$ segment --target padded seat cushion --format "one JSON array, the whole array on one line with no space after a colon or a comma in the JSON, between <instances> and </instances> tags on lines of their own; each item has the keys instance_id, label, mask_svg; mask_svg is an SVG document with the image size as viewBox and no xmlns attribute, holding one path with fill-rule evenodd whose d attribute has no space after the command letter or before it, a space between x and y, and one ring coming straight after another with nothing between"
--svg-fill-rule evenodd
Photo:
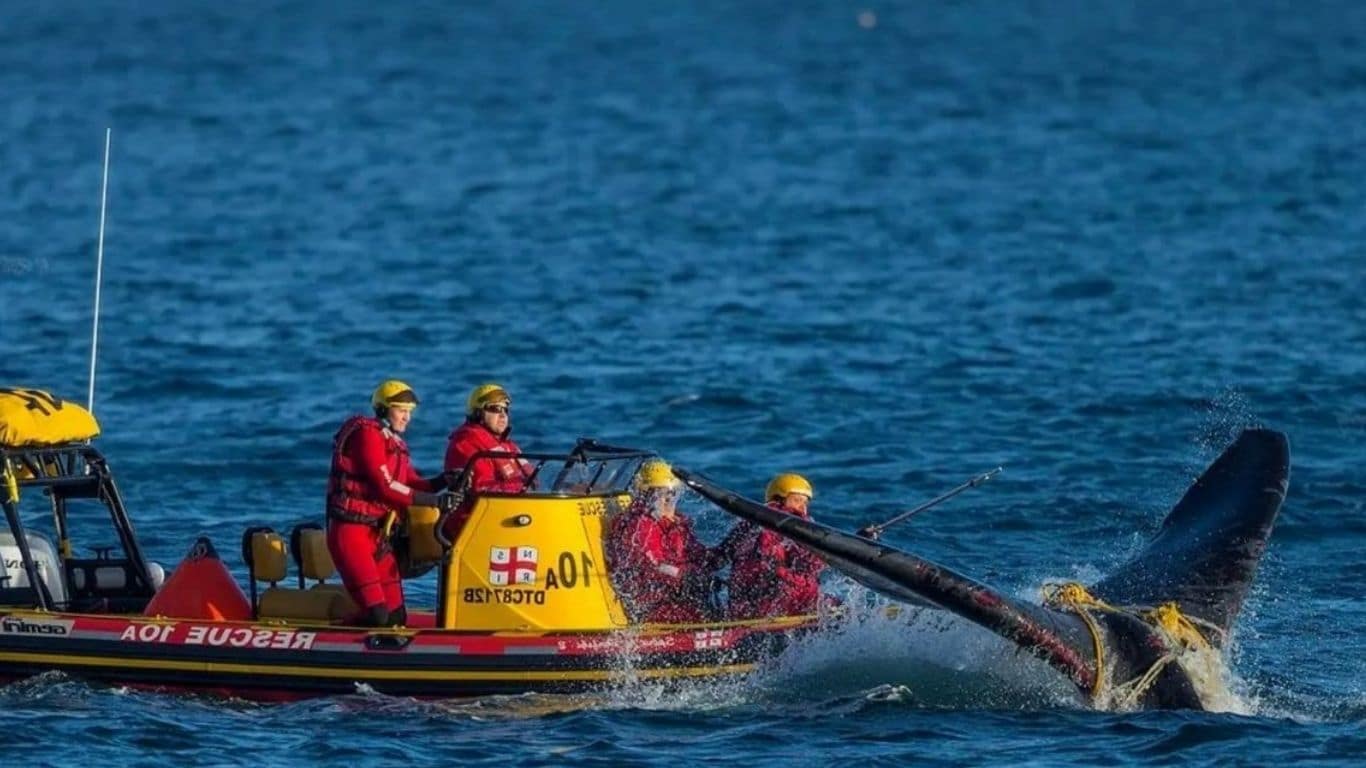
<instances>
[{"instance_id":1,"label":"padded seat cushion","mask_svg":"<svg viewBox=\"0 0 1366 768\"><path fill-rule=\"evenodd\" d=\"M270 530L260 530L252 533L250 540L250 548L251 554L250 563L256 580L261 581L277 582L283 580L287 573L287 559L285 542L279 534Z\"/></svg>"},{"instance_id":2,"label":"padded seat cushion","mask_svg":"<svg viewBox=\"0 0 1366 768\"><path fill-rule=\"evenodd\" d=\"M298 531L299 553L299 568L305 579L324 580L334 576L336 569L327 545L325 532L319 529L307 528Z\"/></svg>"},{"instance_id":3,"label":"padded seat cushion","mask_svg":"<svg viewBox=\"0 0 1366 768\"><path fill-rule=\"evenodd\" d=\"M320 585L312 589L270 588L261 593L258 604L258 615L262 618L299 619L331 622L349 619L359 610L345 590L339 585Z\"/></svg>"}]
</instances>

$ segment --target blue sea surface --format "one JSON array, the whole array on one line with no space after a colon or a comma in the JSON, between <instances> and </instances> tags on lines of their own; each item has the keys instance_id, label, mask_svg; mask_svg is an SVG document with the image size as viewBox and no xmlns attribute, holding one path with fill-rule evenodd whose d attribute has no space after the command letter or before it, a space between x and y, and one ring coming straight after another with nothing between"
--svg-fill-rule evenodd
<instances>
[{"instance_id":1,"label":"blue sea surface","mask_svg":"<svg viewBox=\"0 0 1366 768\"><path fill-rule=\"evenodd\" d=\"M1366 749L1366 180L1366 4L1344 0L788 2L197 2L8 2L0 35L0 384L36 386L79 401L86 395L104 128L113 127L95 412L145 550L170 568L202 533L231 554L245 526L319 519L332 433L384 377L408 380L424 399L408 435L419 469L434 471L471 386L496 379L513 392L515 436L526 449L563 450L584 434L650 449L755 496L774 472L801 471L816 484L816 518L847 529L894 514L999 464L1001 476L889 533L889 541L1018 595L1033 595L1047 578L1095 578L1137 551L1198 472L1246 425L1288 432L1293 464L1290 491L1228 657L1238 713L1093 713L1055 683L1030 696L1007 662L974 666L975 641L952 646L934 632L873 620L799 644L753 680L668 691L637 684L585 695L414 702L370 693L276 706L125 690L49 674L0 689L0 741L7 760L29 764L494 765L1165 765L1358 764ZM716 540L730 521L691 499L704 538ZM424 579L409 592L429 601L435 588ZM850 583L830 573L829 590L850 594Z\"/></svg>"}]
</instances>

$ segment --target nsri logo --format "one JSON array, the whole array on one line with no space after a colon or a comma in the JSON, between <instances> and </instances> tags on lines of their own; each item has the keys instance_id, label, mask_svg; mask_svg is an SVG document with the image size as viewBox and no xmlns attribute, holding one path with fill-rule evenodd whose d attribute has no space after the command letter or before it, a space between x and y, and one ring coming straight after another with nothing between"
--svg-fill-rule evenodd
<instances>
[{"instance_id":1,"label":"nsri logo","mask_svg":"<svg viewBox=\"0 0 1366 768\"><path fill-rule=\"evenodd\" d=\"M535 584L537 577L538 553L535 547L521 545L509 547L491 547L489 565L489 583L496 586L506 586L512 584Z\"/></svg>"}]
</instances>

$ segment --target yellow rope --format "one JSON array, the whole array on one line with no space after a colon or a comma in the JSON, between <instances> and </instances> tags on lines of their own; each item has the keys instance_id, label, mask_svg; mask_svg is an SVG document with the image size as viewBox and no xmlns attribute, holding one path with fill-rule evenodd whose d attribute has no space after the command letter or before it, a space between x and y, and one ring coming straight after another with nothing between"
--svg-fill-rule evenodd
<instances>
[{"instance_id":1,"label":"yellow rope","mask_svg":"<svg viewBox=\"0 0 1366 768\"><path fill-rule=\"evenodd\" d=\"M1155 681L1163 669L1169 664L1178 660L1181 652L1207 650L1211 647L1195 622L1181 612L1177 603L1169 602L1145 611L1141 614L1143 619L1166 635L1170 646L1178 646L1155 661L1144 674L1115 688L1115 702L1123 707L1131 707Z\"/></svg>"},{"instance_id":2,"label":"yellow rope","mask_svg":"<svg viewBox=\"0 0 1366 768\"><path fill-rule=\"evenodd\" d=\"M1120 709L1126 709L1132 706L1153 683L1162 670L1170 663L1176 660L1176 654L1168 653L1156 660L1145 673L1130 681L1114 687L1112 702L1118 705Z\"/></svg>"},{"instance_id":3,"label":"yellow rope","mask_svg":"<svg viewBox=\"0 0 1366 768\"><path fill-rule=\"evenodd\" d=\"M1170 644L1178 646L1180 650L1210 650L1211 646L1199 626L1200 622L1183 614L1176 602L1169 602L1141 612L1136 608L1117 608L1091 595L1085 587L1075 582L1044 585L1043 596L1045 605L1074 612L1083 620L1092 636L1096 660L1096 678L1091 693L1093 701L1099 702L1104 682L1103 665L1104 649L1099 628L1090 612L1095 611L1136 615L1166 635ZM1164 668L1170 663L1177 660L1179 655L1175 649L1155 661L1146 672L1133 680L1114 687L1115 702L1128 706L1138 699L1153 683Z\"/></svg>"},{"instance_id":4,"label":"yellow rope","mask_svg":"<svg viewBox=\"0 0 1366 768\"><path fill-rule=\"evenodd\" d=\"M1078 607L1116 613L1120 610L1091 595L1084 586L1076 582L1046 584L1043 589L1044 604L1066 607Z\"/></svg>"},{"instance_id":5,"label":"yellow rope","mask_svg":"<svg viewBox=\"0 0 1366 768\"><path fill-rule=\"evenodd\" d=\"M1175 602L1168 602L1148 611L1143 617L1150 623L1166 632L1173 640L1181 644L1184 648L1194 650L1209 650L1210 645L1196 623L1182 613Z\"/></svg>"},{"instance_id":6,"label":"yellow rope","mask_svg":"<svg viewBox=\"0 0 1366 768\"><path fill-rule=\"evenodd\" d=\"M1105 651L1100 629L1089 611L1093 609L1110 612L1115 612L1114 608L1094 597L1079 583L1072 582L1060 584L1044 585L1044 605L1072 610L1082 619L1091 635L1093 641L1095 662L1095 675L1091 692L1092 702L1099 702L1104 686L1104 657Z\"/></svg>"}]
</instances>

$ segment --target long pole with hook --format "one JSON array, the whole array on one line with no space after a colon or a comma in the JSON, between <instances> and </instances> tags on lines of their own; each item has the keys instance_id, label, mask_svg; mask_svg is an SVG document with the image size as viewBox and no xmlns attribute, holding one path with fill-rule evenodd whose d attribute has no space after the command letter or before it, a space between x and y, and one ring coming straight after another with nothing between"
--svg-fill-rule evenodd
<instances>
[{"instance_id":1,"label":"long pole with hook","mask_svg":"<svg viewBox=\"0 0 1366 768\"><path fill-rule=\"evenodd\" d=\"M908 511L899 514L880 524L870 524L858 530L858 535L875 540L879 537L883 530L912 516L933 507L946 500L953 497L966 490L981 484L1002 471L1002 466L976 476L955 488Z\"/></svg>"}]
</instances>

